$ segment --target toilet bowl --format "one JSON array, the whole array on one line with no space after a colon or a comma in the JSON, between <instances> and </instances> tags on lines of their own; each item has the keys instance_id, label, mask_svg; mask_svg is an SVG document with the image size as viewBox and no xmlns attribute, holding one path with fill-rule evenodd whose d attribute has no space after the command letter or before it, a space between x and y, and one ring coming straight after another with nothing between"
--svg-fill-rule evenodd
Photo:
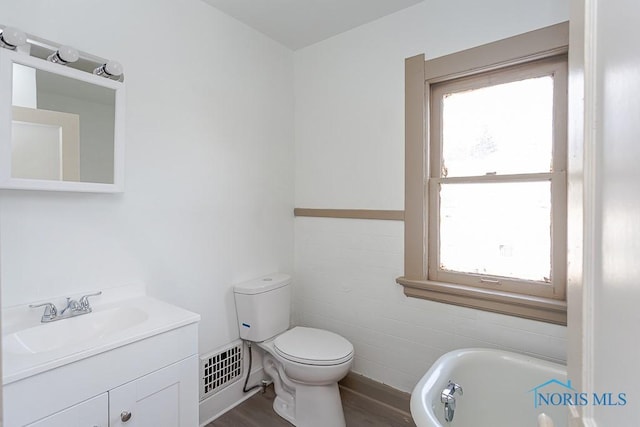
<instances>
[{"instance_id":1,"label":"toilet bowl","mask_svg":"<svg viewBox=\"0 0 640 427\"><path fill-rule=\"evenodd\" d=\"M337 382L349 372L354 356L353 345L340 335L325 330L298 326L289 329L290 299L290 276L281 273L277 273L237 285L234 290L241 339L253 342L264 351L263 368L273 381L276 394L273 406L276 413L297 427L346 427L345 421Z\"/></svg>"},{"instance_id":2,"label":"toilet bowl","mask_svg":"<svg viewBox=\"0 0 640 427\"><path fill-rule=\"evenodd\" d=\"M273 379L276 396L273 406L276 413L298 427L345 427L345 421L337 382L349 372L353 358L353 347L350 342L338 335L324 330L302 327L295 327L278 336L257 345L265 351L263 365L265 372Z\"/></svg>"}]
</instances>

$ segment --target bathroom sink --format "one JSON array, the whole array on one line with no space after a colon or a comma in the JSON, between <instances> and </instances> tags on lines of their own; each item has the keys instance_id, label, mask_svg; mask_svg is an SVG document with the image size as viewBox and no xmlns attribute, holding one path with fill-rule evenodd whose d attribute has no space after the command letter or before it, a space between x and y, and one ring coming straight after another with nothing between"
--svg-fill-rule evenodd
<instances>
[{"instance_id":1,"label":"bathroom sink","mask_svg":"<svg viewBox=\"0 0 640 427\"><path fill-rule=\"evenodd\" d=\"M121 307L48 323L44 323L14 332L3 337L2 346L4 352L20 355L36 354L54 351L64 348L82 344L132 327L146 320L148 316L145 312L139 309L130 307Z\"/></svg>"},{"instance_id":2,"label":"bathroom sink","mask_svg":"<svg viewBox=\"0 0 640 427\"><path fill-rule=\"evenodd\" d=\"M200 315L147 296L143 287L134 285L104 290L103 294L92 302L92 312L43 324L41 320L44 309L29 308L28 304L2 309L2 379L5 386L16 381L155 336L199 321ZM59 308L63 303L63 299L54 301ZM74 299L80 298L74 295Z\"/></svg>"}]
</instances>

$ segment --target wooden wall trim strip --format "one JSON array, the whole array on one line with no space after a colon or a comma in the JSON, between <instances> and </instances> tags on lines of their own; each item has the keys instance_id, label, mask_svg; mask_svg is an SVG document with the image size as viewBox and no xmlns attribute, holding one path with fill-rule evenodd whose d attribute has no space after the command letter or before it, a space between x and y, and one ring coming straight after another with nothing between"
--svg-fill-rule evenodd
<instances>
[{"instance_id":1,"label":"wooden wall trim strip","mask_svg":"<svg viewBox=\"0 0 640 427\"><path fill-rule=\"evenodd\" d=\"M391 387L387 385L353 372L349 372L339 383L339 386L352 392L382 404L391 409L398 411L403 414L410 417L410 394Z\"/></svg>"},{"instance_id":2,"label":"wooden wall trim strip","mask_svg":"<svg viewBox=\"0 0 640 427\"><path fill-rule=\"evenodd\" d=\"M341 218L354 219L364 219L385 220L404 221L404 211L400 210L373 210L351 209L321 209L299 208L294 208L294 216L315 217Z\"/></svg>"}]
</instances>

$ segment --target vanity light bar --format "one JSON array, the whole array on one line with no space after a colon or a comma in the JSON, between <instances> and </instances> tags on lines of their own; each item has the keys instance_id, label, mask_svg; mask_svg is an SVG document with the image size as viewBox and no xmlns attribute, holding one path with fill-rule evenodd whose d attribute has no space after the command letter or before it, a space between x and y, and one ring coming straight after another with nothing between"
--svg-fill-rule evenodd
<instances>
[{"instance_id":1,"label":"vanity light bar","mask_svg":"<svg viewBox=\"0 0 640 427\"><path fill-rule=\"evenodd\" d=\"M102 76L120 82L124 81L123 67L119 62L99 57L85 52L79 51L69 46L63 45L25 33L18 29L6 26L0 24L0 47L18 51L27 55L63 65L86 72Z\"/></svg>"}]
</instances>

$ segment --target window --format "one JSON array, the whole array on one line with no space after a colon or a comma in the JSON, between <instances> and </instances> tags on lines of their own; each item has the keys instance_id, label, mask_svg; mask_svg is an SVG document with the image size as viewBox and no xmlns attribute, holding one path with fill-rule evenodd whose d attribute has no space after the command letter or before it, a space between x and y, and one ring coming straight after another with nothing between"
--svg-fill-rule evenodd
<instances>
[{"instance_id":1,"label":"window","mask_svg":"<svg viewBox=\"0 0 640 427\"><path fill-rule=\"evenodd\" d=\"M568 27L565 23L426 62L422 56L407 59L406 75L405 277L398 278L407 295L562 324L566 322L566 217L567 49Z\"/></svg>"},{"instance_id":2,"label":"window","mask_svg":"<svg viewBox=\"0 0 640 427\"><path fill-rule=\"evenodd\" d=\"M431 86L429 151L431 160L428 210L430 237L428 244L428 280L459 284L559 299L564 299L564 258L558 255L552 263L552 256L565 253L564 225L566 198L566 96L566 57L562 56L438 84Z\"/></svg>"}]
</instances>

